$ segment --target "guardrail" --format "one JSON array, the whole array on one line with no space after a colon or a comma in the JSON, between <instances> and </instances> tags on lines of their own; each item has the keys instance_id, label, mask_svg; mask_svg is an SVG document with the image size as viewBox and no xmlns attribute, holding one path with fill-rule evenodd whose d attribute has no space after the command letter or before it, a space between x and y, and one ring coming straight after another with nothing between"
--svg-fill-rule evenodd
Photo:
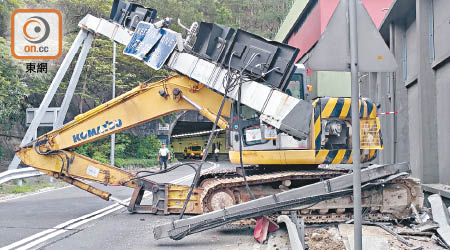
<instances>
[{"instance_id":1,"label":"guardrail","mask_svg":"<svg viewBox=\"0 0 450 250\"><path fill-rule=\"evenodd\" d=\"M11 170L8 170L4 172L0 173L0 184L4 183L11 180L22 179L37 176L43 175L45 174L31 167L26 167L28 168L23 168Z\"/></svg>"}]
</instances>

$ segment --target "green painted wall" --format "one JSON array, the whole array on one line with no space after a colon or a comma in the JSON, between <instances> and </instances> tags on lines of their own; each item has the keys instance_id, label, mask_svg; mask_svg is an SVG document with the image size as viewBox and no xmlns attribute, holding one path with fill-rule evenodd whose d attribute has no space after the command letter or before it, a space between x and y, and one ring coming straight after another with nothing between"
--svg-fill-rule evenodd
<instances>
[{"instance_id":1,"label":"green painted wall","mask_svg":"<svg viewBox=\"0 0 450 250\"><path fill-rule=\"evenodd\" d=\"M285 19L281 25L274 39L276 41L282 42L284 39L288 34L290 30L294 25L300 15L305 7L309 0L296 0L293 4L290 10Z\"/></svg>"},{"instance_id":2,"label":"green painted wall","mask_svg":"<svg viewBox=\"0 0 450 250\"><path fill-rule=\"evenodd\" d=\"M309 99L312 99L316 97L322 97L326 96L331 97L351 97L351 81L349 72L343 72L321 71L314 72L307 78L308 84L312 86L313 88L309 95Z\"/></svg>"},{"instance_id":3,"label":"green painted wall","mask_svg":"<svg viewBox=\"0 0 450 250\"><path fill-rule=\"evenodd\" d=\"M351 97L351 78L349 72L339 72L323 71L318 72L314 72L317 74L317 96L343 97Z\"/></svg>"}]
</instances>

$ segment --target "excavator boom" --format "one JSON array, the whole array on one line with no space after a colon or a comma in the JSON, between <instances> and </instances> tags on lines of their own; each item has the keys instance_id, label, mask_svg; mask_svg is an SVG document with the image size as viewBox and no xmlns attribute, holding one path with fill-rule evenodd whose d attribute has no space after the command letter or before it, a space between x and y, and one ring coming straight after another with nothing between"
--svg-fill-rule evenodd
<instances>
[{"instance_id":1,"label":"excavator boom","mask_svg":"<svg viewBox=\"0 0 450 250\"><path fill-rule=\"evenodd\" d=\"M36 140L18 150L17 154L24 163L55 177L60 178L85 190L94 190L93 186L83 185L74 178L79 178L111 185L122 185L134 188L136 184L133 174L110 165L99 162L71 151L66 150L107 136L156 118L172 113L185 110L197 110L206 117L214 121L224 97L184 76L177 75L158 82L147 84L143 84L81 115L76 116L73 121L60 128L42 136ZM224 105L218 125L226 129L227 123L224 118L229 117L231 104L226 99ZM98 191L93 193L104 199L108 199L109 195Z\"/></svg>"}]
</instances>

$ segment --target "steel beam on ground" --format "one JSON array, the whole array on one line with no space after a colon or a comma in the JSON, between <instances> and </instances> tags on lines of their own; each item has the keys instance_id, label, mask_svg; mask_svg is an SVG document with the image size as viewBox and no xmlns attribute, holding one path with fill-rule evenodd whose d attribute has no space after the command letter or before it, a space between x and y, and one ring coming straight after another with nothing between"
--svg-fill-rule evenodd
<instances>
[{"instance_id":1,"label":"steel beam on ground","mask_svg":"<svg viewBox=\"0 0 450 250\"><path fill-rule=\"evenodd\" d=\"M437 230L438 233L443 240L447 246L450 246L450 217L449 212L447 208L443 202L441 196L437 194L433 194L428 197L428 200L431 206L432 217L434 222L438 223L439 227Z\"/></svg>"}]
</instances>

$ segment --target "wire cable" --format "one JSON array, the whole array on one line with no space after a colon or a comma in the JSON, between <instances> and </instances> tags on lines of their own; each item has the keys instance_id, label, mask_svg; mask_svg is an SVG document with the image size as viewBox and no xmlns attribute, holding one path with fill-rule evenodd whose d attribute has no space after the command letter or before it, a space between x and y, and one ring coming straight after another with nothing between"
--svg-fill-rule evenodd
<instances>
[{"instance_id":1,"label":"wire cable","mask_svg":"<svg viewBox=\"0 0 450 250\"><path fill-rule=\"evenodd\" d=\"M216 128L222 113L223 109L227 96L230 84L230 82L228 82L227 86L226 84L225 92L214 123L208 140L207 145L204 151L203 156L190 187L189 191L180 214L179 218L182 219L184 215L186 209L194 188L199 186L198 185L198 180L199 180L202 167L207 158L209 149L212 143Z\"/></svg>"},{"instance_id":2,"label":"wire cable","mask_svg":"<svg viewBox=\"0 0 450 250\"><path fill-rule=\"evenodd\" d=\"M246 172L245 168L243 165L242 149L243 139L242 133L241 114L241 84L239 85L238 94L238 99L237 103L238 115L237 113L238 121L238 127L239 145L240 168L241 167L245 186L248 193L251 199L252 200L256 199L254 195L251 191L247 181Z\"/></svg>"},{"instance_id":3,"label":"wire cable","mask_svg":"<svg viewBox=\"0 0 450 250\"><path fill-rule=\"evenodd\" d=\"M231 65L231 60L235 53L235 51L233 51L230 57L228 66L229 70L226 76L227 82L224 88L224 95L220 106L214 123L205 149L203 155L201 162L193 180L179 217L181 219L183 218L186 208L192 194L194 188L198 186L198 182L203 164L204 164L209 153L209 149L215 137L215 131L222 112L228 94L230 90L232 91L237 85L239 94L238 101L238 107L240 111L240 99L242 82L242 78L243 72L253 61L260 53L254 53L251 57L248 62L243 69L241 69L237 75L232 73L230 65ZM251 191L248 184L242 160L242 145L240 142L240 164L243 171L243 176L245 185L248 192L252 200L256 198ZM239 127L239 136L242 140L241 130ZM240 122L239 117L238 120L238 126L240 126ZM238 117L241 115L239 111Z\"/></svg>"}]
</instances>

